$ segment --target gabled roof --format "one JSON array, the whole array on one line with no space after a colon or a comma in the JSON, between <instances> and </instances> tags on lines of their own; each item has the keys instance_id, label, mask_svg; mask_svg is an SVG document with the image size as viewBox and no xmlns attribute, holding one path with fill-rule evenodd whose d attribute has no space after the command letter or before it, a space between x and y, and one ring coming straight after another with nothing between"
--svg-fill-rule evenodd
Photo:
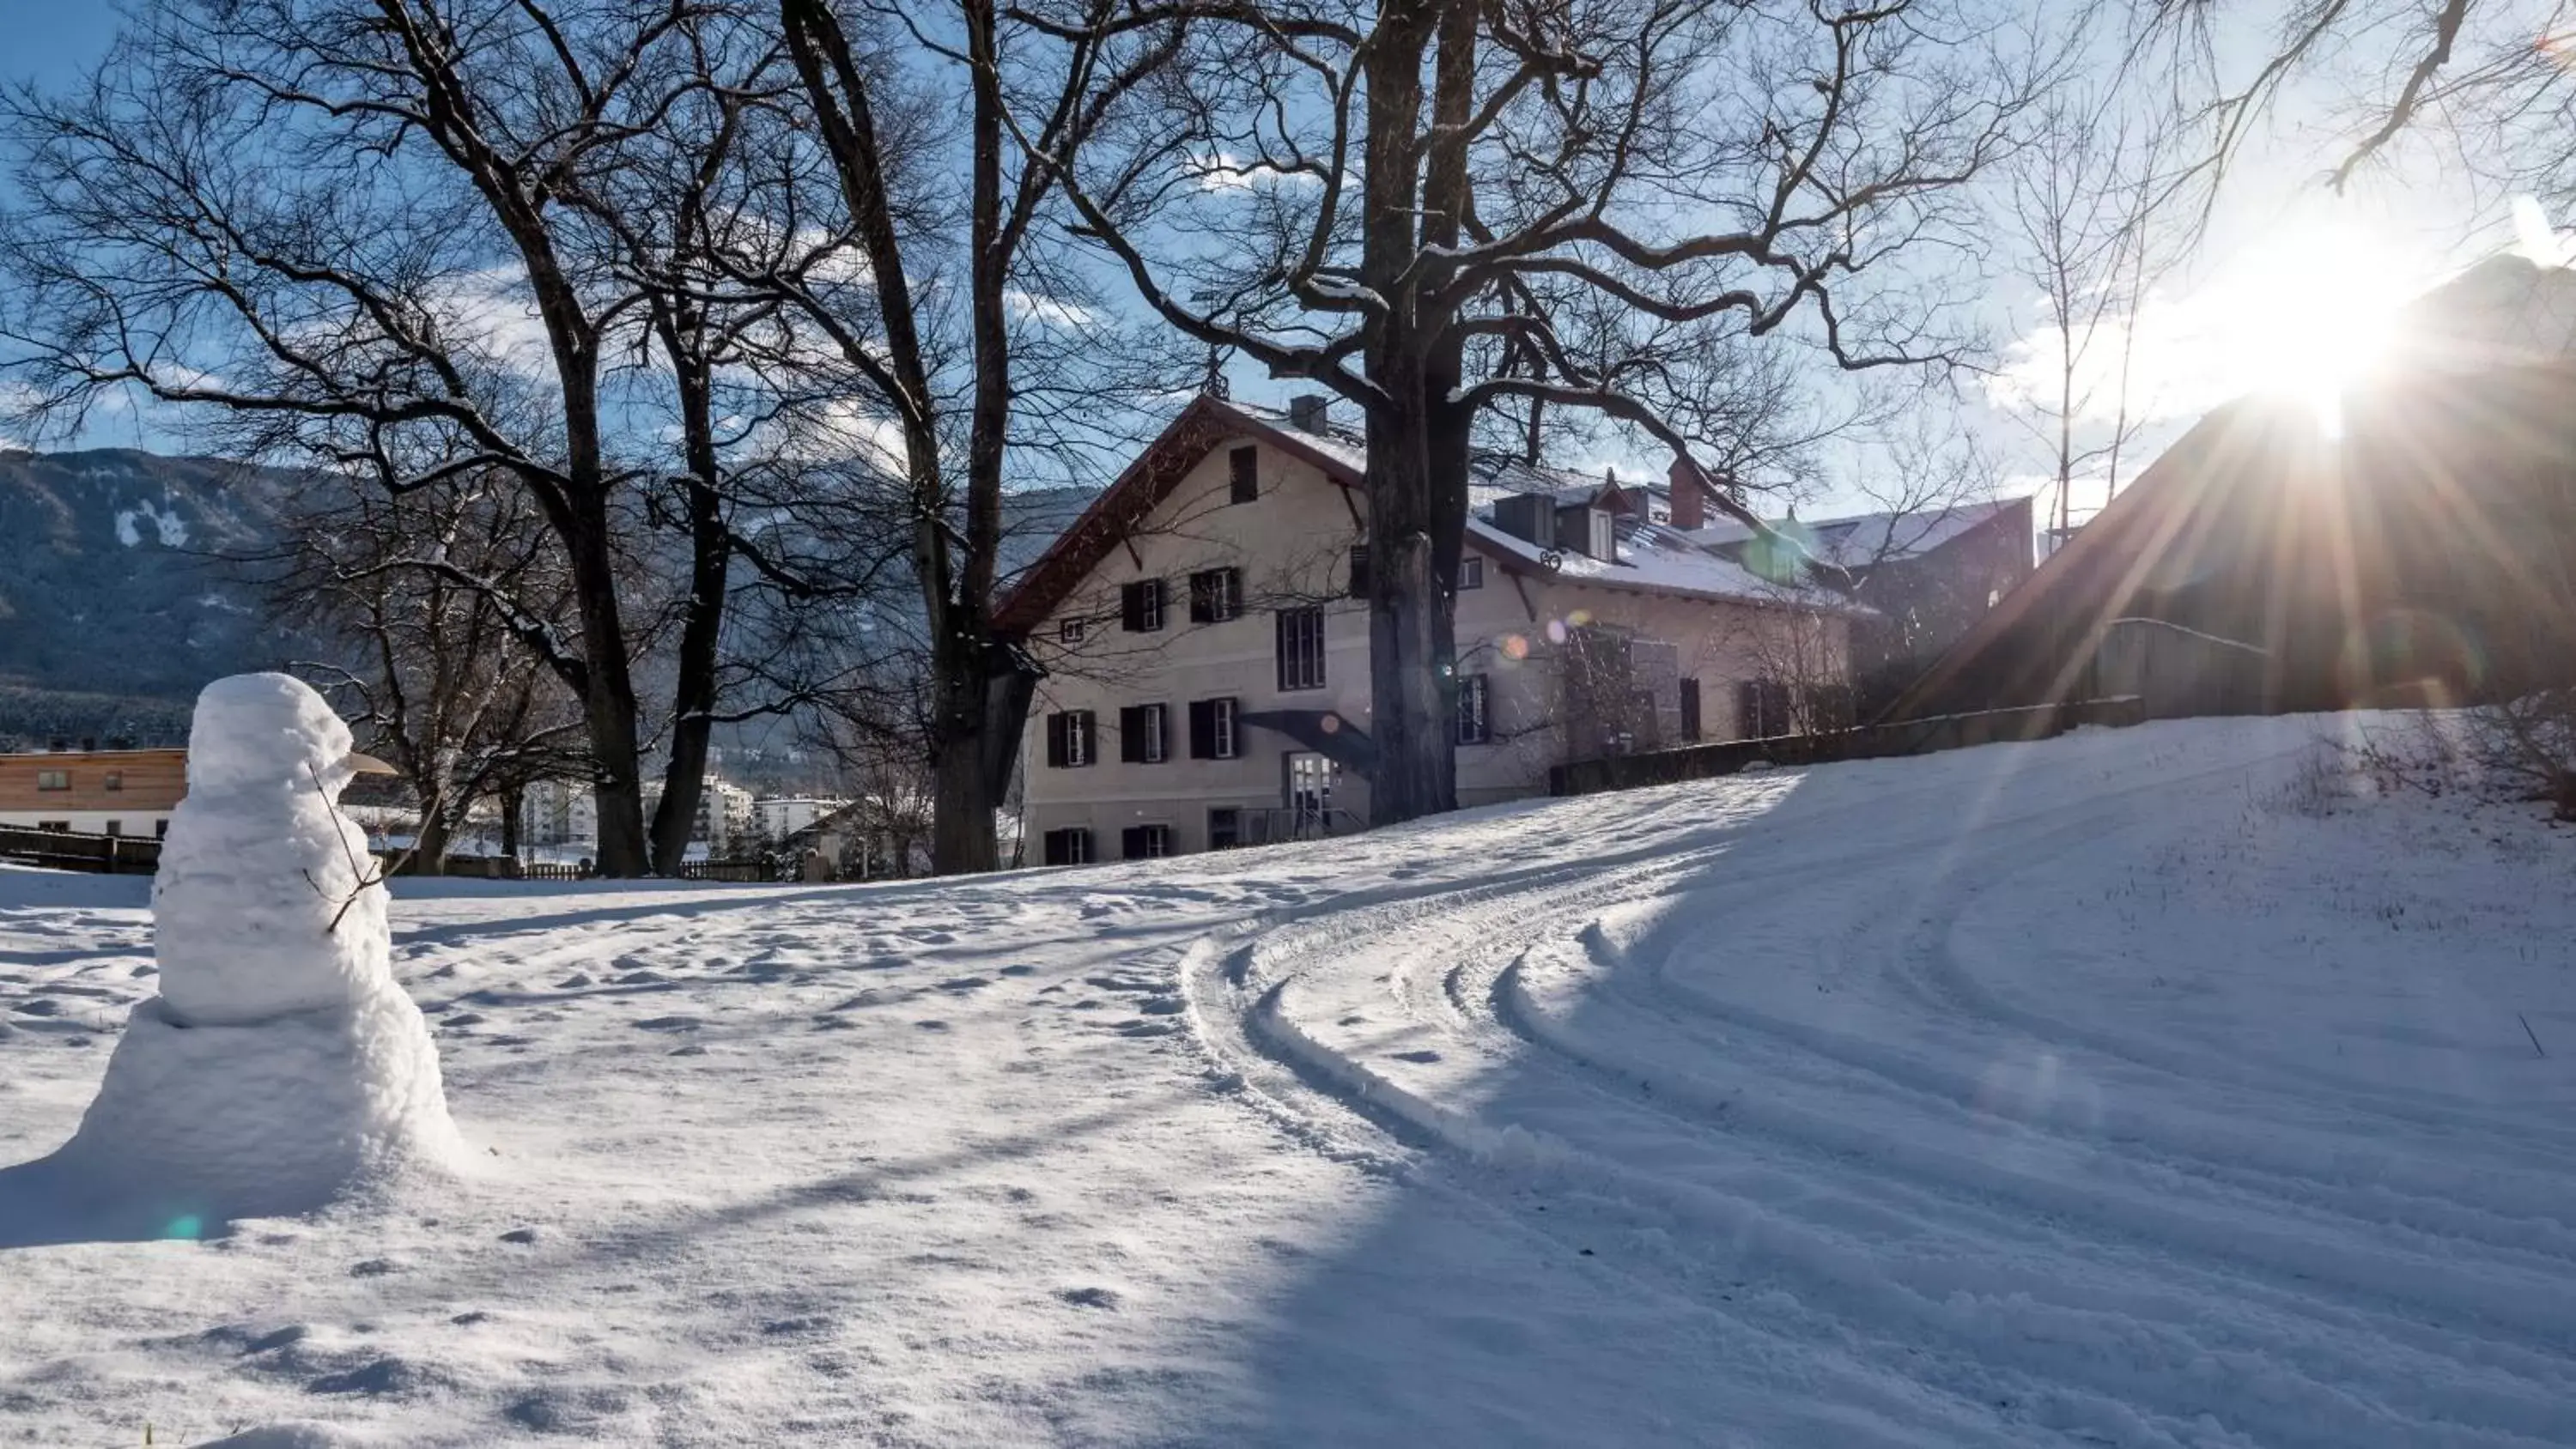
<instances>
[{"instance_id":1,"label":"gabled roof","mask_svg":"<svg viewBox=\"0 0 2576 1449\"><path fill-rule=\"evenodd\" d=\"M1351 490L1364 486L1367 447L1357 431L1329 423L1319 432L1296 427L1281 410L1203 395L1191 401L1029 570L995 609L995 627L1007 634L1024 634L1040 625L1212 450L1236 439L1258 442L1319 469L1329 481ZM1849 613L1866 612L1820 588L1774 584L1668 527L1630 518L1620 523L1621 557L1615 562L1544 549L1499 529L1489 516L1494 502L1515 492L1546 492L1566 503L1601 503L1605 481L1496 454L1477 455L1466 540L1507 573L1606 588ZM1642 481L1622 490L1661 492Z\"/></svg>"}]
</instances>

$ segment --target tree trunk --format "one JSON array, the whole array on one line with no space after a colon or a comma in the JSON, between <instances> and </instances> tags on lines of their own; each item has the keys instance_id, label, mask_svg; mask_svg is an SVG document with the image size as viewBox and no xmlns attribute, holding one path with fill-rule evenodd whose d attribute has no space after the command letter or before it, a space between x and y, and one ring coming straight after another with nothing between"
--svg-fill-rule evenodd
<instances>
[{"instance_id":1,"label":"tree trunk","mask_svg":"<svg viewBox=\"0 0 2576 1449\"><path fill-rule=\"evenodd\" d=\"M692 551L691 588L679 643L669 762L651 831L652 863L658 875L677 876L704 788L705 768L718 689L719 647L731 551L716 481L720 466L713 433L711 381L700 361L684 354L679 336L691 328L687 321L664 330L678 380L691 481L687 486L688 528Z\"/></svg>"},{"instance_id":2,"label":"tree trunk","mask_svg":"<svg viewBox=\"0 0 2576 1449\"><path fill-rule=\"evenodd\" d=\"M519 857L521 850L522 813L524 808L524 787L513 785L502 790L499 794L501 813L501 854L514 860Z\"/></svg>"},{"instance_id":3,"label":"tree trunk","mask_svg":"<svg viewBox=\"0 0 2576 1449\"><path fill-rule=\"evenodd\" d=\"M596 872L605 877L643 876L648 870L637 737L638 709L617 608L615 575L604 495L586 489L568 500L573 524L566 539L586 658L582 673L585 726L594 756L594 796L598 828Z\"/></svg>"},{"instance_id":4,"label":"tree trunk","mask_svg":"<svg viewBox=\"0 0 2576 1449\"><path fill-rule=\"evenodd\" d=\"M932 764L934 782L933 871L940 876L996 870L998 855L994 824L998 800L985 767L985 730L1000 722L983 718L983 681L981 668L954 664L940 672L935 688L935 718L939 723Z\"/></svg>"},{"instance_id":5,"label":"tree trunk","mask_svg":"<svg viewBox=\"0 0 2576 1449\"><path fill-rule=\"evenodd\" d=\"M1385 398L1368 409L1366 483L1372 588L1370 620L1371 733L1377 754L1371 796L1371 823L1392 823L1455 808L1454 731L1450 724L1447 607L1439 582L1429 447L1428 368L1437 334L1423 327L1420 290L1398 285L1416 256L1422 152L1417 145L1424 95L1421 65L1442 7L1430 0L1383 6L1367 66L1367 129L1362 279L1391 305L1366 328L1367 371Z\"/></svg>"},{"instance_id":6,"label":"tree trunk","mask_svg":"<svg viewBox=\"0 0 2576 1449\"><path fill-rule=\"evenodd\" d=\"M435 794L425 795L421 803L419 825L409 866L410 874L442 877L450 832L446 809L442 800Z\"/></svg>"}]
</instances>

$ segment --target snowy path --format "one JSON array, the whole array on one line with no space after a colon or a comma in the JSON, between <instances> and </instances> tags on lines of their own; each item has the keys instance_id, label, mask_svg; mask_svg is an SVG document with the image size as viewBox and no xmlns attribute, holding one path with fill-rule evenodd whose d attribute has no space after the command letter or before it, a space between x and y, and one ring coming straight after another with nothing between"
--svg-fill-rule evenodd
<instances>
[{"instance_id":1,"label":"snowy path","mask_svg":"<svg viewBox=\"0 0 2576 1449\"><path fill-rule=\"evenodd\" d=\"M240 1426L320 1419L364 1443L1747 1444L2502 1445L2576 1442L2576 847L2519 814L2419 800L2344 802L2318 770L2317 720L2183 724L1497 811L1357 841L942 886L530 892L460 885L397 906L401 971L439 1029L456 1117L490 1169L449 1200L313 1223L254 1224L218 1243L9 1245L0 1221L0 1442L189 1444ZM148 989L148 931L129 883L0 876L0 1165L39 1155L67 1134L97 1076L104 1027Z\"/></svg>"}]
</instances>

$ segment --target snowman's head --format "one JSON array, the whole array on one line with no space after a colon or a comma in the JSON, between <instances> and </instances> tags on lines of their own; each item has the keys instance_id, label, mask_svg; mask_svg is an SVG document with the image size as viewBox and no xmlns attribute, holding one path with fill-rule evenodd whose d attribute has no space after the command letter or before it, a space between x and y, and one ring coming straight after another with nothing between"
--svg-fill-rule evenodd
<instances>
[{"instance_id":1,"label":"snowman's head","mask_svg":"<svg viewBox=\"0 0 2576 1449\"><path fill-rule=\"evenodd\" d=\"M279 672L230 676L207 686L200 695L192 722L187 770L191 794L252 790L319 791L325 800L334 800L357 772L383 770L385 766L353 750L351 732L318 692L302 681Z\"/></svg>"}]
</instances>

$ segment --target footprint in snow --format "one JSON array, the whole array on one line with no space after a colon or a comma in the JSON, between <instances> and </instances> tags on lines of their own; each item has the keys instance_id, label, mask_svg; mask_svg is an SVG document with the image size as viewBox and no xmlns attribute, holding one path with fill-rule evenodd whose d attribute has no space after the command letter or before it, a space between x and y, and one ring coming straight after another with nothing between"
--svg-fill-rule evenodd
<instances>
[{"instance_id":1,"label":"footprint in snow","mask_svg":"<svg viewBox=\"0 0 2576 1449\"><path fill-rule=\"evenodd\" d=\"M970 975L951 979L938 983L938 989L955 993L964 993L973 991L992 984L991 978Z\"/></svg>"},{"instance_id":2,"label":"footprint in snow","mask_svg":"<svg viewBox=\"0 0 2576 1449\"><path fill-rule=\"evenodd\" d=\"M1038 968L1029 964L1014 964L1000 968L1000 974L1007 977L1024 977L1034 974Z\"/></svg>"},{"instance_id":3,"label":"footprint in snow","mask_svg":"<svg viewBox=\"0 0 2576 1449\"><path fill-rule=\"evenodd\" d=\"M1392 1054L1395 1060L1426 1064L1438 1062L1444 1059L1436 1050L1423 1049Z\"/></svg>"},{"instance_id":4,"label":"footprint in snow","mask_svg":"<svg viewBox=\"0 0 2576 1449\"><path fill-rule=\"evenodd\" d=\"M681 1032L694 1031L703 1025L703 1019L691 1016L675 1015L652 1018L634 1023L639 1029L663 1032Z\"/></svg>"},{"instance_id":5,"label":"footprint in snow","mask_svg":"<svg viewBox=\"0 0 2576 1449\"><path fill-rule=\"evenodd\" d=\"M1070 1305L1089 1308L1115 1309L1121 1304L1120 1296L1111 1289L1097 1286L1060 1290L1055 1295L1062 1301Z\"/></svg>"},{"instance_id":6,"label":"footprint in snow","mask_svg":"<svg viewBox=\"0 0 2576 1449\"><path fill-rule=\"evenodd\" d=\"M942 1020L934 1019L922 1019L914 1023L917 1029L927 1032L946 1032L951 1029L948 1023Z\"/></svg>"}]
</instances>

